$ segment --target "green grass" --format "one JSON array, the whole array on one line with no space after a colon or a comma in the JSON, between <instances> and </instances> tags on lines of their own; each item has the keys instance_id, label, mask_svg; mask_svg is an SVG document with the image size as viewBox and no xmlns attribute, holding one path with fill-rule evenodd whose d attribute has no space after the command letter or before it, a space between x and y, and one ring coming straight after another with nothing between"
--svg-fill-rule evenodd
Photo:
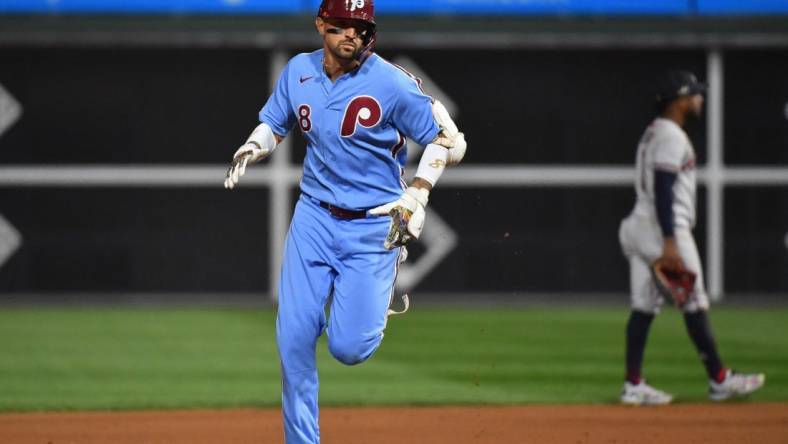
<instances>
[{"instance_id":1,"label":"green grass","mask_svg":"<svg viewBox=\"0 0 788 444\"><path fill-rule=\"evenodd\" d=\"M0 411L278 406L280 381L274 334L275 315L272 311L246 310L102 309L17 309L0 311ZM623 333L628 311L624 309L442 309L417 307L407 315L391 318L382 347L368 363L346 368L329 357L323 337L318 347L322 405L577 403L607 403L616 401L623 373ZM767 372L767 386L751 399L758 401L788 401L788 309L716 309L711 316L724 360L738 370ZM668 309L655 321L646 356L646 373L652 383L675 394L680 401L705 400L705 376L684 329L679 313Z\"/></svg>"}]
</instances>

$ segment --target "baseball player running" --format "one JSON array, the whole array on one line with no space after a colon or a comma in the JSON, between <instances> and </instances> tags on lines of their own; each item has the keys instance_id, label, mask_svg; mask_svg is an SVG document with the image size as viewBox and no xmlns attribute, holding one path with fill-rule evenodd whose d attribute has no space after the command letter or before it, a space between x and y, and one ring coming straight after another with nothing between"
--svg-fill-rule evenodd
<instances>
[{"instance_id":1,"label":"baseball player running","mask_svg":"<svg viewBox=\"0 0 788 444\"><path fill-rule=\"evenodd\" d=\"M272 94L258 115L260 123L234 155L224 187L234 189L248 165L267 157L295 125L308 141L300 192L286 240L279 292L277 339L282 371L282 404L285 438L287 444L318 443L318 376L315 357L316 341L326 329L330 353L343 364L354 365L369 359L382 341L398 266L405 254L404 244L418 238L423 226L428 196L446 166L461 162L467 144L443 106L423 93L418 79L373 52L376 33L373 0L323 0L314 23L323 41L323 49L293 57L282 72ZM402 180L406 154L406 136L426 146L413 183L407 188ZM330 295L332 299L328 319L324 310Z\"/></svg>"},{"instance_id":2,"label":"baseball player running","mask_svg":"<svg viewBox=\"0 0 788 444\"><path fill-rule=\"evenodd\" d=\"M620 242L630 267L631 297L632 311L627 325L626 342L626 376L621 397L621 403L636 405L657 405L670 403L673 396L648 385L641 375L642 360L650 326L663 301L652 273L652 264L659 264L670 273L677 272L694 278L694 284L688 285L685 301L679 305L683 310L686 327L704 365L709 379L709 399L717 401L752 393L763 385L765 378L763 374L739 374L724 366L719 356L708 318L709 301L703 284L701 263L692 232L696 214L696 156L692 145L683 127L688 120L701 115L706 87L691 73L683 71L671 71L662 78L658 87L657 103L660 113L643 134L637 151L635 184L637 199L632 213L621 222L619 233Z\"/></svg>"}]
</instances>

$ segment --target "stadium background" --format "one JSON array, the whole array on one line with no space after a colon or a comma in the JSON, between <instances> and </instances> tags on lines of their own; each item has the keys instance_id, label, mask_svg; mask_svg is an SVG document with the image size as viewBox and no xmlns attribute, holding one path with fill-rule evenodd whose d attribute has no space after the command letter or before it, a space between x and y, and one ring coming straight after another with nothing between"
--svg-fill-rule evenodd
<instances>
[{"instance_id":1,"label":"stadium background","mask_svg":"<svg viewBox=\"0 0 788 444\"><path fill-rule=\"evenodd\" d=\"M705 120L690 129L702 166L697 239L708 269L708 285L713 294L784 295L788 290L788 184L788 37L785 2L674 1L458 2L379 2L380 52L428 78L428 87L449 103L472 143L467 161L440 185L430 209L448 225L431 231L433 250L425 275L404 280L421 293L494 293L520 300L531 294L587 294L591 298L626 292L626 270L616 241L617 223L632 206L631 165L639 134L652 117L653 79L670 66L691 69L713 84ZM273 293L281 244L297 183L298 165L304 150L301 136L291 137L291 153L277 155L271 166L288 178L261 171L237 193L227 193L219 186L228 155L250 129L284 59L317 45L310 18L317 2L240 1L46 2L5 0L0 31L0 82L22 114L6 125L0 141L0 213L22 236L21 246L0 269L0 292L50 301L75 293L113 300L125 294L200 294L200 298L253 302Z\"/></svg>"},{"instance_id":2,"label":"stadium background","mask_svg":"<svg viewBox=\"0 0 788 444\"><path fill-rule=\"evenodd\" d=\"M759 399L788 400L788 385L784 337L788 274L788 3L779 0L605 1L378 1L379 52L425 78L427 90L446 102L471 144L464 164L446 173L431 201L426 232L399 284L414 301L414 312L392 324L381 352L361 370L338 368L321 350L322 398L327 404L583 402L613 402L620 381L628 274L617 243L618 224L633 205L632 166L638 137L653 116L653 79L666 68L689 68L711 84L705 117L688 129L700 159L699 218L696 236L707 271L707 286L724 307L714 317L724 355L770 375L771 390ZM304 144L294 133L266 165L256 166L232 194L221 187L229 157L252 129L276 75L290 56L319 46L311 21L319 1L57 1L0 0L0 312L2 334L0 410L23 410L276 405L278 384L271 311L281 246L295 196ZM650 368L684 399L703 399L700 369L675 313L655 333ZM397 371L430 376L402 391L404 374L388 371L390 362ZM524 348L498 349L495 359L483 354L515 340ZM242 308L237 311L189 310L197 306ZM139 312L138 305L187 308ZM185 374L198 390L172 383ZM593 373L591 387L570 382ZM199 360L197 356L221 356L225 364ZM146 338L149 349L138 349L134 338ZM379 374L388 375L391 384L378 385ZM510 310L526 304L549 308ZM467 392L468 385L496 390ZM735 310L744 303L766 308ZM424 337L437 324L442 334ZM109 311L73 307L109 306Z\"/></svg>"}]
</instances>

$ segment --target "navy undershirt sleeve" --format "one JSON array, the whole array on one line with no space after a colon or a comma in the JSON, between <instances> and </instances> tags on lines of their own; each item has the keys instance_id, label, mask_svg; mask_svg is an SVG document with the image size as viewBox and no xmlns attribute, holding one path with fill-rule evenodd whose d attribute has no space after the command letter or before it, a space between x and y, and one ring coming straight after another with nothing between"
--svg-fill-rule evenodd
<instances>
[{"instance_id":1,"label":"navy undershirt sleeve","mask_svg":"<svg viewBox=\"0 0 788 444\"><path fill-rule=\"evenodd\" d=\"M655 203L658 221L662 231L663 237L672 237L674 234L674 226L673 203L674 198L673 191L673 186L677 177L676 173L660 170L654 170L654 179Z\"/></svg>"}]
</instances>

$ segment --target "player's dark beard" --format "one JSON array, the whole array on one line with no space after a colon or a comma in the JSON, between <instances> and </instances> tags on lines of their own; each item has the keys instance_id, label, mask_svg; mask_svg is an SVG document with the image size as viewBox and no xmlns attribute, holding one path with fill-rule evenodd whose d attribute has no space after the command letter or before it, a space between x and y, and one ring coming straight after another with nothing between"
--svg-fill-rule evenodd
<instances>
[{"instance_id":1,"label":"player's dark beard","mask_svg":"<svg viewBox=\"0 0 788 444\"><path fill-rule=\"evenodd\" d=\"M688 109L685 114L685 122L688 124L696 124L700 122L702 117L703 113L702 109L697 112L696 111L692 109Z\"/></svg>"},{"instance_id":2,"label":"player's dark beard","mask_svg":"<svg viewBox=\"0 0 788 444\"><path fill-rule=\"evenodd\" d=\"M339 43L335 46L330 48L334 56L338 59L345 61L351 61L356 59L362 47L357 46L351 42L350 43L355 48L349 56L343 51L339 48L344 44L349 42L344 41Z\"/></svg>"},{"instance_id":3,"label":"player's dark beard","mask_svg":"<svg viewBox=\"0 0 788 444\"><path fill-rule=\"evenodd\" d=\"M683 127L691 139L697 139L700 135L702 131L704 122L702 118L702 113L696 113L692 110L688 110L685 114L685 119Z\"/></svg>"}]
</instances>

